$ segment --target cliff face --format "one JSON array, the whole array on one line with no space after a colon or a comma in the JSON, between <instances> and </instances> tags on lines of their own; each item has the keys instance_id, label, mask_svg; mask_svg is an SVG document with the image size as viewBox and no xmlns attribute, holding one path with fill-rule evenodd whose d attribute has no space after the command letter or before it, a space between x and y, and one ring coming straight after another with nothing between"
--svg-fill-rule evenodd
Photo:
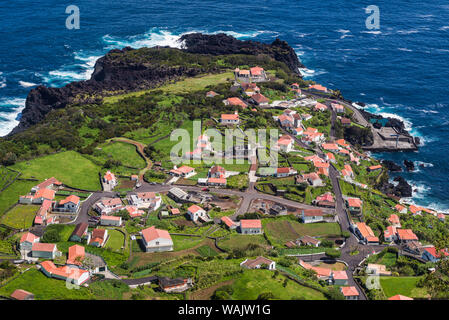
<instances>
[{"instance_id":1,"label":"cliff face","mask_svg":"<svg viewBox=\"0 0 449 320\"><path fill-rule=\"evenodd\" d=\"M207 35L199 33L193 33L182 36L180 40L184 42L185 50L192 53L220 55L231 54L249 54L251 55L266 54L278 61L283 62L289 67L292 72L299 74L298 68L302 68L305 66L300 63L294 50L289 46L287 42L277 39L270 44L266 44L253 41L245 41L239 40L225 34Z\"/></svg>"},{"instance_id":2,"label":"cliff face","mask_svg":"<svg viewBox=\"0 0 449 320\"><path fill-rule=\"evenodd\" d=\"M38 86L29 92L20 122L17 127L13 129L9 136L22 131L31 126L38 123L53 109L64 108L67 104L76 102L85 103L99 102L90 97L106 92L126 92L146 89L155 87L169 80L177 79L182 76L192 77L207 71L199 67L173 66L136 59L121 59L116 57L123 57L129 53L133 54L134 48L125 48L121 50L115 49L96 61L94 72L89 80L71 83L61 88L48 88L44 86ZM217 55L230 54L247 54L251 55L266 54L281 62L285 63L293 72L298 73L297 67L303 67L292 48L284 41L276 40L271 44L264 44L252 41L241 41L225 34L211 35L196 34L184 35L181 40L184 41L184 47L181 51L192 53Z\"/></svg>"}]
</instances>

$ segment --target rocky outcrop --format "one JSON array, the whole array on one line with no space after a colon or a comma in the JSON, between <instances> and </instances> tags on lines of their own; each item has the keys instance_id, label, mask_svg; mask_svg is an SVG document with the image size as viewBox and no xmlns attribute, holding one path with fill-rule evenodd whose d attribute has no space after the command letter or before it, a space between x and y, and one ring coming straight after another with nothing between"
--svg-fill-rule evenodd
<instances>
[{"instance_id":1,"label":"rocky outcrop","mask_svg":"<svg viewBox=\"0 0 449 320\"><path fill-rule=\"evenodd\" d=\"M304 66L299 60L294 50L289 46L287 42L277 39L270 44L266 44L248 40L249 41L238 40L231 36L221 33L222 34L209 35L198 33L192 33L181 36L181 40L186 51L192 53L220 55L235 54L248 54L253 55L266 54L278 61L283 62L288 66L291 71L299 75L300 74L298 68L303 68Z\"/></svg>"},{"instance_id":2,"label":"rocky outcrop","mask_svg":"<svg viewBox=\"0 0 449 320\"><path fill-rule=\"evenodd\" d=\"M415 166L413 161L405 160L404 159L404 164L406 168L407 171L413 171L415 170Z\"/></svg>"},{"instance_id":3,"label":"rocky outcrop","mask_svg":"<svg viewBox=\"0 0 449 320\"><path fill-rule=\"evenodd\" d=\"M40 122L48 112L54 109L63 108L71 103L93 103L101 101L101 98L93 98L107 95L147 89L158 86L169 80L174 80L183 77L190 77L207 72L215 72L210 69L206 70L199 66L188 67L161 63L152 63L151 59L146 59L145 52L161 50L159 46L151 49L141 49L142 51L147 50L141 55L133 55L135 49L130 48L118 49L113 49L96 62L94 72L89 80L71 83L61 88L48 88L44 86L38 86L29 92L18 126L13 129L9 136L22 131L31 126ZM207 35L196 33L183 36L181 40L184 41L184 47L181 51L191 53L216 55L221 54L245 54L254 55L265 54L279 61L283 62L294 72L298 73L298 67L303 67L293 49L284 41L277 39L270 45L252 41L241 41L225 34ZM129 53L132 59L124 57Z\"/></svg>"},{"instance_id":4,"label":"rocky outcrop","mask_svg":"<svg viewBox=\"0 0 449 320\"><path fill-rule=\"evenodd\" d=\"M398 165L394 162L390 160L382 160L381 162L383 166L387 168L390 172L400 172L402 171L402 167Z\"/></svg>"},{"instance_id":5,"label":"rocky outcrop","mask_svg":"<svg viewBox=\"0 0 449 320\"><path fill-rule=\"evenodd\" d=\"M396 183L396 185L392 183L388 182L384 183L379 190L386 194L390 194L400 198L409 197L413 196L412 195L412 188L408 183L403 177L398 176L393 179Z\"/></svg>"}]
</instances>

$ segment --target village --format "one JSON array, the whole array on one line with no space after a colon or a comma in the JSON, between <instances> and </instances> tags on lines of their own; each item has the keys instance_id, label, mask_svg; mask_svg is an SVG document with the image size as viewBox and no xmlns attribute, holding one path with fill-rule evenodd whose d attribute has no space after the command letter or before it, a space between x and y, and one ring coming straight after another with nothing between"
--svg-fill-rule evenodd
<instances>
[{"instance_id":1,"label":"village","mask_svg":"<svg viewBox=\"0 0 449 320\"><path fill-rule=\"evenodd\" d=\"M41 293L32 291L22 279L28 274L45 278L42 282L58 286L65 281L81 288L86 298L88 289L106 285L101 280L119 281L129 297L138 298L147 295L163 298L178 297L254 299L268 293L282 300L303 295L310 299L331 299L364 300L370 299L407 300L427 297L426 293L408 296L401 291L401 279L416 273L416 281L425 274L435 272L435 264L443 257L449 256L447 249L419 237L421 230L414 230L410 221L426 215L434 217L434 225L445 222L445 214L407 203L396 197L381 194L374 186L388 170L359 146L354 146L336 133L336 128L359 126L355 107L334 96L333 91L318 84L289 83L287 92L281 94L266 84L278 81L271 71L255 65L234 68L230 82L230 92L205 91L204 99L219 99L229 112L220 114L205 126L221 132L226 128L246 128L252 116L269 113L270 120L280 132L272 148L280 157L276 166L267 166L259 161L260 154L268 151L246 137L243 149L224 150L204 132L194 138L192 151L180 155L182 165L174 165L168 158L154 159L154 154L145 153L143 144L128 138L109 142L136 147L138 161L144 161L143 169L129 174L114 171L113 167L102 171L99 177L101 189L73 188L73 182L41 172L39 181L15 200L0 221L0 225L13 230L12 252L16 257L0 256L0 260L11 263L17 270L15 276L0 285L0 296L21 300L35 299ZM256 282L260 276L260 283L253 295L243 294L246 282ZM210 165L202 161L211 154L217 159L233 158L235 163L220 162ZM373 289L367 283L372 275L380 278L380 286ZM29 216L27 224L19 215L26 211ZM217 284L222 284L206 295L206 289ZM398 267L397 261L401 261L409 268ZM419 271L409 271L411 264ZM8 221L19 221L13 227ZM200 275L194 270L206 270ZM16 280L22 286L14 288Z\"/></svg>"}]
</instances>

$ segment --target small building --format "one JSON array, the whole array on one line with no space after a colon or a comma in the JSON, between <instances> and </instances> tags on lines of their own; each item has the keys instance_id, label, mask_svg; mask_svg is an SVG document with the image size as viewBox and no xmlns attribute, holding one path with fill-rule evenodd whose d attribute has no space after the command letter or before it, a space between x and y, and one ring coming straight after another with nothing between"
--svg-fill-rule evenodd
<instances>
[{"instance_id":1,"label":"small building","mask_svg":"<svg viewBox=\"0 0 449 320\"><path fill-rule=\"evenodd\" d=\"M317 102L315 106L315 110L318 111L325 111L329 108L326 105L321 103Z\"/></svg>"},{"instance_id":2,"label":"small building","mask_svg":"<svg viewBox=\"0 0 449 320\"><path fill-rule=\"evenodd\" d=\"M301 218L304 223L309 223L322 222L324 219L324 213L322 210L318 209L305 209L301 210Z\"/></svg>"},{"instance_id":3,"label":"small building","mask_svg":"<svg viewBox=\"0 0 449 320\"><path fill-rule=\"evenodd\" d=\"M399 217L395 214L391 214L389 218L388 219L388 223L389 221L391 225L397 228L400 228L401 226Z\"/></svg>"},{"instance_id":4,"label":"small building","mask_svg":"<svg viewBox=\"0 0 449 320\"><path fill-rule=\"evenodd\" d=\"M319 176L317 173L313 172L311 173L302 175L303 179L309 183L312 187L319 187L324 185L323 181Z\"/></svg>"},{"instance_id":5,"label":"small building","mask_svg":"<svg viewBox=\"0 0 449 320\"><path fill-rule=\"evenodd\" d=\"M26 251L32 250L32 248L33 244L37 243L40 241L40 237L37 236L29 232L25 232L27 233L23 234L20 240L20 250L28 250Z\"/></svg>"},{"instance_id":6,"label":"small building","mask_svg":"<svg viewBox=\"0 0 449 320\"><path fill-rule=\"evenodd\" d=\"M16 289L11 295L11 299L12 298L15 300L34 300L35 298L34 294L24 290L20 289Z\"/></svg>"},{"instance_id":7,"label":"small building","mask_svg":"<svg viewBox=\"0 0 449 320\"><path fill-rule=\"evenodd\" d=\"M124 206L120 198L116 197L117 198L103 198L99 200L101 201L96 202L94 206L94 210L103 215L106 214L106 215L114 213L124 209Z\"/></svg>"},{"instance_id":8,"label":"small building","mask_svg":"<svg viewBox=\"0 0 449 320\"><path fill-rule=\"evenodd\" d=\"M218 95L216 92L212 91L208 91L206 94L206 97L211 98L212 98Z\"/></svg>"},{"instance_id":9,"label":"small building","mask_svg":"<svg viewBox=\"0 0 449 320\"><path fill-rule=\"evenodd\" d=\"M66 266L60 267L56 267L53 262L49 261L45 261L40 264L40 270L48 277L62 280L67 281L76 285L81 285L90 279L90 275L89 271L81 269L77 267Z\"/></svg>"},{"instance_id":10,"label":"small building","mask_svg":"<svg viewBox=\"0 0 449 320\"><path fill-rule=\"evenodd\" d=\"M345 201L347 207L350 213L356 215L360 215L362 212L362 200L361 200L358 198L347 198Z\"/></svg>"},{"instance_id":11,"label":"small building","mask_svg":"<svg viewBox=\"0 0 449 320\"><path fill-rule=\"evenodd\" d=\"M252 94L250 100L255 104L261 107L265 107L268 106L269 102L269 99L264 96L263 95L259 93Z\"/></svg>"},{"instance_id":12,"label":"small building","mask_svg":"<svg viewBox=\"0 0 449 320\"><path fill-rule=\"evenodd\" d=\"M293 146L294 141L293 138L288 135L282 135L278 140L276 144L277 147L280 151L285 152L287 153L291 151Z\"/></svg>"},{"instance_id":13,"label":"small building","mask_svg":"<svg viewBox=\"0 0 449 320\"><path fill-rule=\"evenodd\" d=\"M68 248L68 258L66 262L66 264L70 265L74 265L81 266L83 261L85 258L85 248L82 246L78 245L74 245Z\"/></svg>"},{"instance_id":14,"label":"small building","mask_svg":"<svg viewBox=\"0 0 449 320\"><path fill-rule=\"evenodd\" d=\"M172 199L175 201L180 202L186 201L188 197L188 193L177 187L174 187L169 190L167 195Z\"/></svg>"},{"instance_id":15,"label":"small building","mask_svg":"<svg viewBox=\"0 0 449 320\"><path fill-rule=\"evenodd\" d=\"M130 205L136 206L140 209L141 208L146 208L154 210L156 210L161 206L162 202L162 198L157 196L154 192L137 192L137 193L129 195L128 197L128 201Z\"/></svg>"},{"instance_id":16,"label":"small building","mask_svg":"<svg viewBox=\"0 0 449 320\"><path fill-rule=\"evenodd\" d=\"M166 277L162 277L158 278L159 286L164 292L169 293L175 292L177 293L182 292L187 290L193 286L193 282L192 279L188 278L179 278L173 279Z\"/></svg>"},{"instance_id":17,"label":"small building","mask_svg":"<svg viewBox=\"0 0 449 320\"><path fill-rule=\"evenodd\" d=\"M367 168L367 171L369 172L378 171L376 170L381 170L382 168L382 166L380 165L373 165L375 166L371 166Z\"/></svg>"},{"instance_id":18,"label":"small building","mask_svg":"<svg viewBox=\"0 0 449 320\"><path fill-rule=\"evenodd\" d=\"M270 209L270 214L277 216L286 215L287 215L287 208L284 206L280 204L274 204Z\"/></svg>"},{"instance_id":19,"label":"small building","mask_svg":"<svg viewBox=\"0 0 449 320\"><path fill-rule=\"evenodd\" d=\"M207 178L206 184L212 186L218 186L222 187L226 186L227 182L227 179L225 178L217 178L209 177L211 178Z\"/></svg>"},{"instance_id":20,"label":"small building","mask_svg":"<svg viewBox=\"0 0 449 320\"><path fill-rule=\"evenodd\" d=\"M118 182L115 175L108 170L103 177L103 183L109 186L111 190L116 186L117 186Z\"/></svg>"},{"instance_id":21,"label":"small building","mask_svg":"<svg viewBox=\"0 0 449 320\"><path fill-rule=\"evenodd\" d=\"M173 251L173 243L172 239L170 235L167 230L158 229L154 226L148 228L141 231L142 238L143 244L147 252L154 252Z\"/></svg>"},{"instance_id":22,"label":"small building","mask_svg":"<svg viewBox=\"0 0 449 320\"><path fill-rule=\"evenodd\" d=\"M379 243L379 239L375 235L370 227L363 222L359 222L354 225L351 226L354 230L355 234L360 240L366 244L377 244Z\"/></svg>"},{"instance_id":23,"label":"small building","mask_svg":"<svg viewBox=\"0 0 449 320\"><path fill-rule=\"evenodd\" d=\"M261 220L257 219L243 219L245 220L240 220L240 233L245 234L262 234L262 225Z\"/></svg>"},{"instance_id":24,"label":"small building","mask_svg":"<svg viewBox=\"0 0 449 320\"><path fill-rule=\"evenodd\" d=\"M303 245L307 246L311 246L318 247L321 242L321 241L310 236L306 235L299 239L299 242Z\"/></svg>"},{"instance_id":25,"label":"small building","mask_svg":"<svg viewBox=\"0 0 449 320\"><path fill-rule=\"evenodd\" d=\"M187 213L192 221L196 222L197 220L201 218L203 220L208 218L205 210L197 205L192 205L187 209Z\"/></svg>"},{"instance_id":26,"label":"small building","mask_svg":"<svg viewBox=\"0 0 449 320\"><path fill-rule=\"evenodd\" d=\"M347 271L343 270L339 271L333 271L332 274L332 281L334 285L341 286L347 286L348 284L349 279L348 276Z\"/></svg>"},{"instance_id":27,"label":"small building","mask_svg":"<svg viewBox=\"0 0 449 320\"><path fill-rule=\"evenodd\" d=\"M53 209L55 211L66 212L70 212L74 213L77 212L80 206L80 199L79 197L74 195L70 195L64 199L56 203L56 204Z\"/></svg>"},{"instance_id":28,"label":"small building","mask_svg":"<svg viewBox=\"0 0 449 320\"><path fill-rule=\"evenodd\" d=\"M234 124L239 124L239 115L237 111L233 114L221 114L221 124L225 124L226 125L231 124L236 125Z\"/></svg>"},{"instance_id":29,"label":"small building","mask_svg":"<svg viewBox=\"0 0 449 320\"><path fill-rule=\"evenodd\" d=\"M134 218L142 216L145 212L137 207L138 206L128 205L125 208L125 209L129 214L131 218Z\"/></svg>"},{"instance_id":30,"label":"small building","mask_svg":"<svg viewBox=\"0 0 449 320\"><path fill-rule=\"evenodd\" d=\"M449 253L447 249L441 249L439 253L437 253L436 249L433 245L432 247L428 247L424 248L423 252L422 257L424 260L429 261L434 263L439 261L441 258L442 257L447 258L449 255Z\"/></svg>"},{"instance_id":31,"label":"small building","mask_svg":"<svg viewBox=\"0 0 449 320\"><path fill-rule=\"evenodd\" d=\"M88 242L89 244L90 245L98 247L103 247L106 242L108 238L108 230L106 229L101 229L97 228L92 231L92 233L90 241Z\"/></svg>"},{"instance_id":32,"label":"small building","mask_svg":"<svg viewBox=\"0 0 449 320\"><path fill-rule=\"evenodd\" d=\"M120 227L122 223L122 217L118 216L115 216L101 215L100 220L100 224L103 226L115 226Z\"/></svg>"},{"instance_id":33,"label":"small building","mask_svg":"<svg viewBox=\"0 0 449 320\"><path fill-rule=\"evenodd\" d=\"M275 270L276 268L276 263L273 261L264 257L260 256L254 259L247 259L240 263L240 266L249 269L259 269L263 267L264 265L269 270Z\"/></svg>"},{"instance_id":34,"label":"small building","mask_svg":"<svg viewBox=\"0 0 449 320\"><path fill-rule=\"evenodd\" d=\"M343 105L335 103L331 103L332 108L334 109L336 113L344 113L345 109Z\"/></svg>"},{"instance_id":35,"label":"small building","mask_svg":"<svg viewBox=\"0 0 449 320\"><path fill-rule=\"evenodd\" d=\"M226 170L222 167L217 165L213 165L215 166L211 167L208 173L208 177L211 178L224 178L226 175Z\"/></svg>"},{"instance_id":36,"label":"small building","mask_svg":"<svg viewBox=\"0 0 449 320\"><path fill-rule=\"evenodd\" d=\"M413 241L418 241L418 238L411 229L397 229L397 237L399 242L401 243L405 243Z\"/></svg>"},{"instance_id":37,"label":"small building","mask_svg":"<svg viewBox=\"0 0 449 320\"><path fill-rule=\"evenodd\" d=\"M170 174L174 175L175 176L184 178L188 178L195 175L196 173L194 168L184 165L178 168L175 165L174 169L170 170Z\"/></svg>"},{"instance_id":38,"label":"small building","mask_svg":"<svg viewBox=\"0 0 449 320\"><path fill-rule=\"evenodd\" d=\"M309 85L309 90L313 91L326 92L327 94L328 90L326 87L325 87L319 84L314 84L316 85Z\"/></svg>"},{"instance_id":39,"label":"small building","mask_svg":"<svg viewBox=\"0 0 449 320\"><path fill-rule=\"evenodd\" d=\"M354 286L347 286L343 287L340 287L341 292L347 301L348 300L358 300L359 298L359 293L356 287Z\"/></svg>"},{"instance_id":40,"label":"small building","mask_svg":"<svg viewBox=\"0 0 449 320\"><path fill-rule=\"evenodd\" d=\"M341 117L340 120L341 124L344 126L349 126L351 125L351 121L350 119L345 117Z\"/></svg>"},{"instance_id":41,"label":"small building","mask_svg":"<svg viewBox=\"0 0 449 320\"><path fill-rule=\"evenodd\" d=\"M384 239L386 242L390 242L395 241L397 240L396 233L396 227L392 226L388 226L386 230L384 230Z\"/></svg>"},{"instance_id":42,"label":"small building","mask_svg":"<svg viewBox=\"0 0 449 320\"><path fill-rule=\"evenodd\" d=\"M413 300L415 299L402 295L398 294L398 295L393 296L387 299L390 300Z\"/></svg>"},{"instance_id":43,"label":"small building","mask_svg":"<svg viewBox=\"0 0 449 320\"><path fill-rule=\"evenodd\" d=\"M291 175L296 175L298 172L292 168L290 167L281 167L276 169L276 177L280 178L283 177L287 177Z\"/></svg>"},{"instance_id":44,"label":"small building","mask_svg":"<svg viewBox=\"0 0 449 320\"><path fill-rule=\"evenodd\" d=\"M77 224L69 239L69 241L78 242L82 242L83 239L88 238L88 224L86 223L81 223Z\"/></svg>"},{"instance_id":45,"label":"small building","mask_svg":"<svg viewBox=\"0 0 449 320\"><path fill-rule=\"evenodd\" d=\"M368 264L365 271L367 272L365 273L372 275L385 276L389 276L391 275L391 271L387 271L386 268L386 266L381 264L372 264L368 263Z\"/></svg>"},{"instance_id":46,"label":"small building","mask_svg":"<svg viewBox=\"0 0 449 320\"><path fill-rule=\"evenodd\" d=\"M247 106L247 104L239 98L237 97L233 97L223 100L223 103L228 106L239 106L243 108L246 108Z\"/></svg>"},{"instance_id":47,"label":"small building","mask_svg":"<svg viewBox=\"0 0 449 320\"><path fill-rule=\"evenodd\" d=\"M46 243L35 242L32 246L31 253L32 251L32 257L36 258L53 259L56 257L57 253L57 248L56 244Z\"/></svg>"},{"instance_id":48,"label":"small building","mask_svg":"<svg viewBox=\"0 0 449 320\"><path fill-rule=\"evenodd\" d=\"M404 206L400 204L397 204L395 207L395 208L398 212L402 214L406 214L408 210L407 207Z\"/></svg>"},{"instance_id":49,"label":"small building","mask_svg":"<svg viewBox=\"0 0 449 320\"><path fill-rule=\"evenodd\" d=\"M237 224L232 220L228 217L226 216L222 216L220 220L228 229L232 230L237 228Z\"/></svg>"},{"instance_id":50,"label":"small building","mask_svg":"<svg viewBox=\"0 0 449 320\"><path fill-rule=\"evenodd\" d=\"M38 191L40 189L54 189L58 188L62 186L62 182L61 182L54 177L47 179L41 183L31 188L31 192L34 193Z\"/></svg>"}]
</instances>

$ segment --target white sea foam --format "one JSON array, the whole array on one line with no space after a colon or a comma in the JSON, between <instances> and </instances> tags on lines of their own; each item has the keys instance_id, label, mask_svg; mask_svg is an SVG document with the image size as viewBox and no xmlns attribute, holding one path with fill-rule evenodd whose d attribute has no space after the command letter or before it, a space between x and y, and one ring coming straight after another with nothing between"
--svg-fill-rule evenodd
<instances>
[{"instance_id":1,"label":"white sea foam","mask_svg":"<svg viewBox=\"0 0 449 320\"><path fill-rule=\"evenodd\" d=\"M374 31L360 31L360 33L372 34L379 35L377 34L382 34L382 32L378 30Z\"/></svg>"},{"instance_id":2,"label":"white sea foam","mask_svg":"<svg viewBox=\"0 0 449 320\"><path fill-rule=\"evenodd\" d=\"M298 68L299 71L304 78L308 78L316 76L327 73L327 71L320 69L322 70L316 70L305 68Z\"/></svg>"},{"instance_id":3,"label":"white sea foam","mask_svg":"<svg viewBox=\"0 0 449 320\"><path fill-rule=\"evenodd\" d=\"M0 109L6 109L10 111L6 112L0 112L0 136L4 136L8 134L19 122L17 119L18 114L22 111L25 106L25 99L21 98L2 98L0 101Z\"/></svg>"},{"instance_id":4,"label":"white sea foam","mask_svg":"<svg viewBox=\"0 0 449 320\"><path fill-rule=\"evenodd\" d=\"M32 87L38 85L35 83L27 82L23 81L19 81L19 85L25 88Z\"/></svg>"},{"instance_id":5,"label":"white sea foam","mask_svg":"<svg viewBox=\"0 0 449 320\"><path fill-rule=\"evenodd\" d=\"M397 33L400 34L413 34L418 33L421 31L414 29L410 29L412 30L398 30Z\"/></svg>"},{"instance_id":6,"label":"white sea foam","mask_svg":"<svg viewBox=\"0 0 449 320\"><path fill-rule=\"evenodd\" d=\"M396 114L389 113L385 112L381 112L378 114L386 118L392 118L397 119L403 122L405 130L410 131L412 128L412 122L408 119L402 117Z\"/></svg>"},{"instance_id":7,"label":"white sea foam","mask_svg":"<svg viewBox=\"0 0 449 320\"><path fill-rule=\"evenodd\" d=\"M3 72L0 72L0 88L3 88L7 86L6 83L6 78L2 76L3 74Z\"/></svg>"},{"instance_id":8,"label":"white sea foam","mask_svg":"<svg viewBox=\"0 0 449 320\"><path fill-rule=\"evenodd\" d=\"M408 182L412 187L412 198L415 199L424 199L427 194L431 191L431 187L425 185L425 184L418 182L410 181Z\"/></svg>"},{"instance_id":9,"label":"white sea foam","mask_svg":"<svg viewBox=\"0 0 449 320\"><path fill-rule=\"evenodd\" d=\"M412 52L413 50L406 48L397 48L397 50L402 51L408 52Z\"/></svg>"},{"instance_id":10,"label":"white sea foam","mask_svg":"<svg viewBox=\"0 0 449 320\"><path fill-rule=\"evenodd\" d=\"M439 28L439 30L444 31L449 30L449 26L441 26L443 27Z\"/></svg>"}]
</instances>

